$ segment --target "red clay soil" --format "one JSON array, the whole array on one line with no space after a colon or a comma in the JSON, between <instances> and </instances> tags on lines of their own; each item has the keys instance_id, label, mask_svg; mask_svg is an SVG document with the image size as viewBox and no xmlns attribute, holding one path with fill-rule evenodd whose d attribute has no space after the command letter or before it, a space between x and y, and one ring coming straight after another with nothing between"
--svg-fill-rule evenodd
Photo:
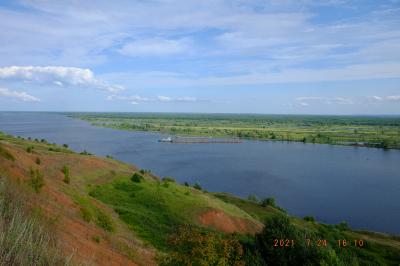
<instances>
[{"instance_id":1,"label":"red clay soil","mask_svg":"<svg viewBox=\"0 0 400 266\"><path fill-rule=\"evenodd\" d=\"M262 230L262 225L247 219L235 217L229 215L221 211L217 210L211 210L201 214L199 217L199 221L202 225L207 227L211 227L217 230L228 233L235 233L233 232L242 233L247 233L254 234Z\"/></svg>"}]
</instances>

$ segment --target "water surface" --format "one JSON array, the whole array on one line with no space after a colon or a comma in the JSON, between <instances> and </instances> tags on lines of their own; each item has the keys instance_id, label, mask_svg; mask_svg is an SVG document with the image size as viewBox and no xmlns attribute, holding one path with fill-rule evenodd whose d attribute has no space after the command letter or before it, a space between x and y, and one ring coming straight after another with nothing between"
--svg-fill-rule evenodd
<instances>
[{"instance_id":1,"label":"water surface","mask_svg":"<svg viewBox=\"0 0 400 266\"><path fill-rule=\"evenodd\" d=\"M379 231L400 234L400 151L369 148L363 148L289 142L275 142L245 141L240 144L181 144L159 143L158 139L164 136L157 133L124 131L91 126L88 122L73 119L61 114L47 113L0 112L0 130L16 136L38 138L61 144L67 143L74 151L86 150L100 156L110 155L117 159L134 164L142 168L148 169L160 176L172 176L181 182L187 181L191 183L198 182L207 190L229 192L242 197L254 194L260 197L275 197L278 204L287 210L291 214L300 216L311 215L320 221L334 224L346 220L353 228Z\"/></svg>"}]
</instances>

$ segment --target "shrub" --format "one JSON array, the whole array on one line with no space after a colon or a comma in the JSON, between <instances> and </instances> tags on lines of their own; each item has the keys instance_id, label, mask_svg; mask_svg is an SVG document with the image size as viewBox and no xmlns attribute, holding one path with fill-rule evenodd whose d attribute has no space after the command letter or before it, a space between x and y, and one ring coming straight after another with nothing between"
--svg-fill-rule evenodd
<instances>
[{"instance_id":1,"label":"shrub","mask_svg":"<svg viewBox=\"0 0 400 266\"><path fill-rule=\"evenodd\" d=\"M65 165L64 165L62 169L61 168L61 172L64 174L64 178L63 181L68 184L70 183L70 176L69 167Z\"/></svg>"},{"instance_id":2,"label":"shrub","mask_svg":"<svg viewBox=\"0 0 400 266\"><path fill-rule=\"evenodd\" d=\"M111 217L110 217L102 211L98 210L97 213L97 219L96 224L102 228L107 231L112 232L114 231L114 226Z\"/></svg>"},{"instance_id":3,"label":"shrub","mask_svg":"<svg viewBox=\"0 0 400 266\"><path fill-rule=\"evenodd\" d=\"M62 145L64 148L68 148L69 147L68 144L64 144Z\"/></svg>"},{"instance_id":4,"label":"shrub","mask_svg":"<svg viewBox=\"0 0 400 266\"><path fill-rule=\"evenodd\" d=\"M173 251L166 257L161 260L160 265L166 266L171 265L225 265L240 266L244 265L243 256L243 249L238 240L231 237L225 237L217 233L202 231L201 229L190 226L181 226L177 231L177 232L171 235L168 242Z\"/></svg>"},{"instance_id":5,"label":"shrub","mask_svg":"<svg viewBox=\"0 0 400 266\"><path fill-rule=\"evenodd\" d=\"M174 178L170 177L165 177L161 180L164 182L171 182L175 183L176 181Z\"/></svg>"},{"instance_id":6,"label":"shrub","mask_svg":"<svg viewBox=\"0 0 400 266\"><path fill-rule=\"evenodd\" d=\"M39 193L41 189L45 184L44 182L43 173L40 172L39 169L33 169L32 166L29 170L30 178L30 184L37 194L38 193Z\"/></svg>"},{"instance_id":7,"label":"shrub","mask_svg":"<svg viewBox=\"0 0 400 266\"><path fill-rule=\"evenodd\" d=\"M38 156L35 161L37 165L40 165L41 164L41 160Z\"/></svg>"},{"instance_id":8,"label":"shrub","mask_svg":"<svg viewBox=\"0 0 400 266\"><path fill-rule=\"evenodd\" d=\"M258 203L259 201L256 195L252 194L250 194L247 199L252 202Z\"/></svg>"},{"instance_id":9,"label":"shrub","mask_svg":"<svg viewBox=\"0 0 400 266\"><path fill-rule=\"evenodd\" d=\"M106 158L111 159L115 159L110 155L106 155Z\"/></svg>"},{"instance_id":10,"label":"shrub","mask_svg":"<svg viewBox=\"0 0 400 266\"><path fill-rule=\"evenodd\" d=\"M85 150L80 153L82 155L92 155L92 154L88 152Z\"/></svg>"},{"instance_id":11,"label":"shrub","mask_svg":"<svg viewBox=\"0 0 400 266\"><path fill-rule=\"evenodd\" d=\"M256 250L260 255L266 264L271 265L320 265L321 258L316 247L310 246L308 247L305 240L305 233L301 231L291 224L288 216L281 214L279 215L275 215L268 219L262 232L256 235L255 240L255 244ZM289 247L274 246L275 240L284 240L289 239ZM291 245L292 239L295 244ZM310 235L308 238L313 239Z\"/></svg>"},{"instance_id":12,"label":"shrub","mask_svg":"<svg viewBox=\"0 0 400 266\"><path fill-rule=\"evenodd\" d=\"M311 216L305 216L303 219L306 221L311 222L315 222L315 218Z\"/></svg>"},{"instance_id":13,"label":"shrub","mask_svg":"<svg viewBox=\"0 0 400 266\"><path fill-rule=\"evenodd\" d=\"M193 187L198 190L202 190L202 188L198 182L196 182Z\"/></svg>"},{"instance_id":14,"label":"shrub","mask_svg":"<svg viewBox=\"0 0 400 266\"><path fill-rule=\"evenodd\" d=\"M137 173L134 173L131 178L131 181L136 183L140 183L143 178L143 176Z\"/></svg>"},{"instance_id":15,"label":"shrub","mask_svg":"<svg viewBox=\"0 0 400 266\"><path fill-rule=\"evenodd\" d=\"M90 222L92 219L92 215L90 211L85 207L81 207L80 209L82 217L86 222Z\"/></svg>"},{"instance_id":16,"label":"shrub","mask_svg":"<svg viewBox=\"0 0 400 266\"><path fill-rule=\"evenodd\" d=\"M190 187L188 186L190 186L188 182L184 182L184 186Z\"/></svg>"},{"instance_id":17,"label":"shrub","mask_svg":"<svg viewBox=\"0 0 400 266\"><path fill-rule=\"evenodd\" d=\"M32 153L34 148L33 146L30 146L26 148L26 150L28 153Z\"/></svg>"},{"instance_id":18,"label":"shrub","mask_svg":"<svg viewBox=\"0 0 400 266\"><path fill-rule=\"evenodd\" d=\"M146 174L150 174L151 172L151 170L144 169L140 169L139 171L142 175Z\"/></svg>"},{"instance_id":19,"label":"shrub","mask_svg":"<svg viewBox=\"0 0 400 266\"><path fill-rule=\"evenodd\" d=\"M342 222L337 225L334 226L341 231L345 231L350 229L347 223L347 222L344 221Z\"/></svg>"},{"instance_id":20,"label":"shrub","mask_svg":"<svg viewBox=\"0 0 400 266\"><path fill-rule=\"evenodd\" d=\"M261 206L265 207L267 206L276 207L275 199L271 197L267 198L266 198L261 201Z\"/></svg>"}]
</instances>

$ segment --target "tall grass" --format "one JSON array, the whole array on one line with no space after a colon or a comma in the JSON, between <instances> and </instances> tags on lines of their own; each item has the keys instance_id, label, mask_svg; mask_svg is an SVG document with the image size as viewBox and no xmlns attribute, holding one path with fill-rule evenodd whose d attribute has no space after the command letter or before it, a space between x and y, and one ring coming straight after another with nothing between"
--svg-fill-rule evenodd
<instances>
[{"instance_id":1,"label":"tall grass","mask_svg":"<svg viewBox=\"0 0 400 266\"><path fill-rule=\"evenodd\" d=\"M43 226L43 221L38 215L34 213L33 209L26 205L27 199L16 185L0 177L0 266L13 265L70 265L70 259L62 255L60 251L56 248L57 244L49 229Z\"/></svg>"}]
</instances>

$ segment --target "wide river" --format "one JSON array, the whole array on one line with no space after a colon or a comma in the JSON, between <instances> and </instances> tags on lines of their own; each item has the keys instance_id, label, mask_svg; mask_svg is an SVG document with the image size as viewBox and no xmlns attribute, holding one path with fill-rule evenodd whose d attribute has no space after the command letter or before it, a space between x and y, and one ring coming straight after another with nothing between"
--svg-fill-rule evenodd
<instances>
[{"instance_id":1,"label":"wide river","mask_svg":"<svg viewBox=\"0 0 400 266\"><path fill-rule=\"evenodd\" d=\"M190 183L199 182L206 190L229 192L242 197L254 194L260 197L274 197L279 205L286 209L291 214L300 216L311 215L320 221L335 224L345 220L353 228L379 231L400 234L400 151L369 148L362 148L289 142L247 141L240 144L181 144L159 143L158 139L163 136L157 133L124 131L91 126L88 122L73 119L61 114L49 113L0 112L0 131L17 136L45 139L60 144L66 143L75 151L86 150L100 156L110 155L117 159L134 164L141 168L149 169L158 176L171 176L182 182L186 181Z\"/></svg>"}]
</instances>

